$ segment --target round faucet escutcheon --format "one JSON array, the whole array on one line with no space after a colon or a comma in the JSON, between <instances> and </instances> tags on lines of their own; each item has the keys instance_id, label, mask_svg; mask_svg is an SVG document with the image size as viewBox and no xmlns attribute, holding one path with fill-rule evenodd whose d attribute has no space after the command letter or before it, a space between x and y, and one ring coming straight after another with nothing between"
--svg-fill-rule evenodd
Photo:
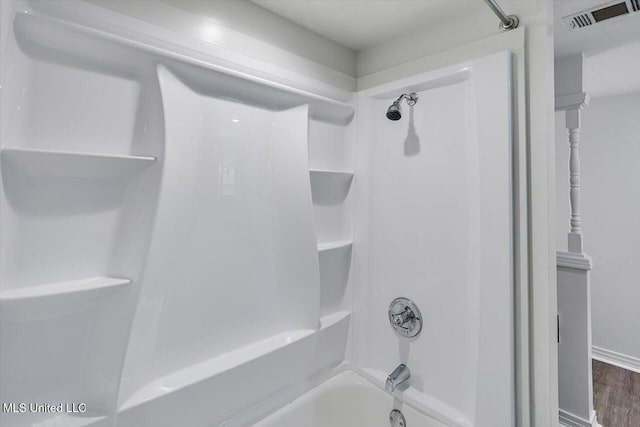
<instances>
[{"instance_id":1,"label":"round faucet escutcheon","mask_svg":"<svg viewBox=\"0 0 640 427\"><path fill-rule=\"evenodd\" d=\"M395 333L401 337L410 338L417 336L421 332L423 322L421 312L415 303L409 299L404 297L400 297L393 300L389 306L388 313L390 324Z\"/></svg>"}]
</instances>

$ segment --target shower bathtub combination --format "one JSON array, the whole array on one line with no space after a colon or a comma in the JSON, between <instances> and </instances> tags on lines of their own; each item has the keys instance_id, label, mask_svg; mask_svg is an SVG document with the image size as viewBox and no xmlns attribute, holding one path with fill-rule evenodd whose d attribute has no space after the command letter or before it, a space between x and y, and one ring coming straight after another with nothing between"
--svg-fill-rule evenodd
<instances>
[{"instance_id":1,"label":"shower bathtub combination","mask_svg":"<svg viewBox=\"0 0 640 427\"><path fill-rule=\"evenodd\" d=\"M0 2L1 149L0 244L0 424L4 427L383 427L505 427L515 425L512 184L512 53L504 51L407 75L353 92L314 83L289 84L286 75L279 82L251 67L238 67L235 55L200 40L100 5L102 2L11 0ZM86 411L53 412L20 411L20 403L86 404Z\"/></svg>"}]
</instances>

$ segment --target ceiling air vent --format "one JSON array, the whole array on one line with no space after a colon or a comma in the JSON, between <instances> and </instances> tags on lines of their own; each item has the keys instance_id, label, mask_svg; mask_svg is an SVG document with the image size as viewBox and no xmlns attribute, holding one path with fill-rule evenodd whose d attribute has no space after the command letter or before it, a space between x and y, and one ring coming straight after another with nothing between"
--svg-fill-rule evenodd
<instances>
[{"instance_id":1,"label":"ceiling air vent","mask_svg":"<svg viewBox=\"0 0 640 427\"><path fill-rule=\"evenodd\" d=\"M593 25L602 21L636 12L640 12L640 0L619 0L611 2L574 14L566 16L562 18L565 24L569 26L571 30L576 31Z\"/></svg>"},{"instance_id":2,"label":"ceiling air vent","mask_svg":"<svg viewBox=\"0 0 640 427\"><path fill-rule=\"evenodd\" d=\"M585 13L580 15L574 16L571 23L572 23L572 28L582 28L593 24L590 14Z\"/></svg>"}]
</instances>

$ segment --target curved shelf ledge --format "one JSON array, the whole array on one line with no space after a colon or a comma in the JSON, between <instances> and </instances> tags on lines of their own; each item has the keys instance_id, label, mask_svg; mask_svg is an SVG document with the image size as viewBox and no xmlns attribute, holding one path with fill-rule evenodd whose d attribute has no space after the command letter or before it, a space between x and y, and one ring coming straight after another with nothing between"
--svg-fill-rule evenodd
<instances>
[{"instance_id":1,"label":"curved shelf ledge","mask_svg":"<svg viewBox=\"0 0 640 427\"><path fill-rule=\"evenodd\" d=\"M110 180L125 180L133 178L157 160L153 157L99 154L18 148L2 148L1 158L3 173L14 172L22 173L31 177L68 177Z\"/></svg>"},{"instance_id":2,"label":"curved shelf ledge","mask_svg":"<svg viewBox=\"0 0 640 427\"><path fill-rule=\"evenodd\" d=\"M238 372L242 372L244 367L258 359L265 359L270 355L278 356L279 352L288 347L302 344L314 335L316 331L309 329L302 329L284 332L222 354L200 363L185 368L157 379L141 388L124 402L120 408L121 412L143 404L203 382L215 383L221 379L224 383L225 375L233 375Z\"/></svg>"},{"instance_id":3,"label":"curved shelf ledge","mask_svg":"<svg viewBox=\"0 0 640 427\"><path fill-rule=\"evenodd\" d=\"M354 174L351 172L345 171L318 169L310 169L310 180L313 203L317 205L341 205L346 199L350 189Z\"/></svg>"},{"instance_id":4,"label":"curved shelf ledge","mask_svg":"<svg viewBox=\"0 0 640 427\"><path fill-rule=\"evenodd\" d=\"M316 84L310 87L308 83L300 83L293 87L289 86L290 82L278 73L262 71L253 76L246 73L246 65L240 64L232 65L233 61L222 59L223 52L219 50L217 56L204 51L197 45L185 44L185 40L171 39L172 50L165 49L166 42L149 42L150 38L157 39L157 34L141 34L143 38L131 39L131 35L124 38L111 32L107 32L70 22L31 13L17 13L14 21L14 25L23 43L29 44L27 51L50 50L89 60L93 64L116 69L130 73L130 58L156 63L158 59L174 62L178 67L185 66L195 68L197 74L206 76L208 87L215 86L219 97L238 99L271 110L280 111L308 104L311 116L320 120L345 126L354 118L355 108L348 104L351 95L350 91L330 89L323 85L321 92L326 95L315 94L319 89ZM113 49L119 49L120 55L111 55L107 60L95 50L96 45L108 46ZM193 57L194 48L198 57ZM332 99L339 96L342 100Z\"/></svg>"},{"instance_id":5,"label":"curved shelf ledge","mask_svg":"<svg viewBox=\"0 0 640 427\"><path fill-rule=\"evenodd\" d=\"M326 349L321 356L330 357L329 361L315 360L314 363L319 364L333 362L333 358L340 358L343 354L350 321L350 311L338 311L321 317L317 329L303 329L287 331L222 354L207 360L161 377L145 385L123 402L119 409L119 413L124 413L146 404L155 403L166 406L170 395L179 396L181 391L185 391L190 387L198 385L201 393L203 389L218 390L219 385L233 383L235 378L245 378L248 372L254 372L257 363L268 365L281 362L283 357L293 357L293 362L289 363L292 373L297 371L294 365L307 362L300 355L310 356L315 353L316 337L324 341L326 345L332 344L332 349ZM268 369L259 368L264 372L276 372ZM176 398L181 402L184 396ZM306 363L304 369L308 369Z\"/></svg>"},{"instance_id":6,"label":"curved shelf ledge","mask_svg":"<svg viewBox=\"0 0 640 427\"><path fill-rule=\"evenodd\" d=\"M91 278L8 290L0 292L0 320L25 321L52 318L60 315L79 310L85 310L99 300L115 290L130 284L131 280L122 278L102 277Z\"/></svg>"},{"instance_id":7,"label":"curved shelf ledge","mask_svg":"<svg viewBox=\"0 0 640 427\"><path fill-rule=\"evenodd\" d=\"M342 248L347 248L352 246L353 242L354 241L348 240L343 240L341 241L334 241L330 242L320 243L317 245L318 249L318 252L322 252L329 251Z\"/></svg>"},{"instance_id":8,"label":"curved shelf ledge","mask_svg":"<svg viewBox=\"0 0 640 427\"><path fill-rule=\"evenodd\" d=\"M344 171L325 169L310 169L310 173L312 177L321 178L325 178L329 177L345 179L351 180L354 174L353 172L349 171Z\"/></svg>"},{"instance_id":9,"label":"curved shelf ledge","mask_svg":"<svg viewBox=\"0 0 640 427\"><path fill-rule=\"evenodd\" d=\"M326 315L320 318L320 331L325 330L339 324L345 324L348 326L350 319L351 313L348 311L341 310L343 311L337 311Z\"/></svg>"}]
</instances>

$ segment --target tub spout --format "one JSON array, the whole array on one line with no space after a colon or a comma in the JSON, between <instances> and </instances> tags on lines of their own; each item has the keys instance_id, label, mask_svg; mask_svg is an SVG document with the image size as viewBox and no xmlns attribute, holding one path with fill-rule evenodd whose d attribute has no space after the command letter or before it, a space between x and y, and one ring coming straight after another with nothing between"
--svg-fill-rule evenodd
<instances>
[{"instance_id":1,"label":"tub spout","mask_svg":"<svg viewBox=\"0 0 640 427\"><path fill-rule=\"evenodd\" d=\"M396 391L397 387L406 382L410 379L411 374L409 369L405 364L400 364L387 378L385 386L385 390L390 393Z\"/></svg>"}]
</instances>

